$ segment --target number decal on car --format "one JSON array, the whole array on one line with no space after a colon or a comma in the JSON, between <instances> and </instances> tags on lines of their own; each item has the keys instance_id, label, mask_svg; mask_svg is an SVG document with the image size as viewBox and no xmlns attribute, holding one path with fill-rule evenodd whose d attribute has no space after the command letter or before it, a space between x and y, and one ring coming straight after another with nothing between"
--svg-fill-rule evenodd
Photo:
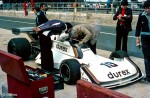
<instances>
[{"instance_id":1,"label":"number decal on car","mask_svg":"<svg viewBox=\"0 0 150 98\"><path fill-rule=\"evenodd\" d=\"M105 63L101 63L100 65L104 65L108 67L108 68L117 67L118 65L114 63L110 62L103 62Z\"/></svg>"}]
</instances>

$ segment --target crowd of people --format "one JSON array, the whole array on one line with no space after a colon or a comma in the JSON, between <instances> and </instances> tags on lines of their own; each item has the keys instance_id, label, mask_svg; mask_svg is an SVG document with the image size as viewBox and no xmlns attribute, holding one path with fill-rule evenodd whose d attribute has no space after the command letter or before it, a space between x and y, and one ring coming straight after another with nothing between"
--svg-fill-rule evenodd
<instances>
[{"instance_id":1,"label":"crowd of people","mask_svg":"<svg viewBox=\"0 0 150 98\"><path fill-rule=\"evenodd\" d=\"M48 20L46 16L46 6L43 2L40 6L41 7L36 7L34 8L34 12L36 15L36 27L32 29L37 32L37 36L38 35L40 40L41 54L41 67L46 70L51 71L55 70L54 69L53 64L53 54L51 49L52 47L52 42L50 36L53 35L60 35L64 33L69 35L67 37L61 39L60 41L64 40L69 38L70 41L74 40L74 39L79 41L78 45L87 44L95 55L96 53L96 44L98 37L100 33L100 27L99 25L91 24L79 24L74 26L70 23L68 22L64 22L60 20ZM149 0L145 1L143 6L144 10L141 14L140 12L137 22L136 30L135 34L136 38L136 45L143 43L142 44L142 50L144 55L145 69L146 73L145 78L141 79L143 80L141 81L145 83L150 82L150 1ZM113 20L117 20L116 31L116 46L115 51L121 50L127 52L128 54L128 46L127 48L128 36L129 32L133 30L131 25L133 17L132 14L132 9L128 7L128 1L126 0L122 0L120 6L116 12L113 17ZM47 30L49 30L50 31L46 33L42 33ZM140 35L141 37L141 43L140 40Z\"/></svg>"}]
</instances>

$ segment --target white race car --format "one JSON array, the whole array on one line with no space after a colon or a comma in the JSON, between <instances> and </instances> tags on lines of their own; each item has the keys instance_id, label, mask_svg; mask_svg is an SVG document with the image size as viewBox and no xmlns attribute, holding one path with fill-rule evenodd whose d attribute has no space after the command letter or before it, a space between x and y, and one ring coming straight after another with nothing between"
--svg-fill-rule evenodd
<instances>
[{"instance_id":1,"label":"white race car","mask_svg":"<svg viewBox=\"0 0 150 98\"><path fill-rule=\"evenodd\" d=\"M53 47L52 47L54 62L54 67L59 70L60 74L64 78L64 82L67 84L75 84L77 80L82 79L105 87L110 88L116 87L129 84L133 82L137 81L143 77L143 74L140 69L130 58L127 53L123 51L119 51L113 52L111 53L110 58L107 58L97 55L94 54L87 45L79 46L74 45L70 45L69 41L63 41L65 42L57 41L57 36L50 36L53 40ZM36 58L35 62L39 64L41 63L40 57L40 53L39 44L36 42L30 42L25 38L14 38L9 41L8 46L8 52L15 54L22 57L22 58L27 59L32 54L38 54ZM20 32L24 32L29 34L30 35L32 31L27 28L17 28L12 30L14 34L19 34Z\"/></svg>"}]
</instances>

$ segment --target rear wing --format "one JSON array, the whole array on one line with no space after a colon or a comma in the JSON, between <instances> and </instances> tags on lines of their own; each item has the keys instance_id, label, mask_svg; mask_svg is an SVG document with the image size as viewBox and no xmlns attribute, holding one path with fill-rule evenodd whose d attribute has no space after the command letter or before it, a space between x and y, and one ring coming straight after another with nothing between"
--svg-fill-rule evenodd
<instances>
[{"instance_id":1,"label":"rear wing","mask_svg":"<svg viewBox=\"0 0 150 98\"><path fill-rule=\"evenodd\" d=\"M16 35L19 35L21 33L34 34L36 32L34 31L33 30L34 27L21 27L19 28L12 28L12 33Z\"/></svg>"}]
</instances>

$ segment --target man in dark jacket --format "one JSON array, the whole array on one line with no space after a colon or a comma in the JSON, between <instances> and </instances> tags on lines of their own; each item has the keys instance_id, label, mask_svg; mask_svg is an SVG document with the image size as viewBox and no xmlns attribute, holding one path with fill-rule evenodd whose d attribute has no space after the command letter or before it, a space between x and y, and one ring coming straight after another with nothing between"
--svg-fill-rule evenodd
<instances>
[{"instance_id":1,"label":"man in dark jacket","mask_svg":"<svg viewBox=\"0 0 150 98\"><path fill-rule=\"evenodd\" d=\"M122 50L126 52L127 52L127 45L128 35L129 31L133 31L132 30L131 24L133 16L132 15L132 11L131 9L126 6L128 6L128 2L125 0L121 2L121 6L115 14L113 18L113 20L119 20L117 21L116 32L116 46L115 50L117 51L118 50ZM121 42L122 44L122 49L121 46Z\"/></svg>"},{"instance_id":2,"label":"man in dark jacket","mask_svg":"<svg viewBox=\"0 0 150 98\"><path fill-rule=\"evenodd\" d=\"M47 17L43 14L45 13L42 13L39 7L35 7L34 10L33 10L36 16L35 22L36 24L36 26L38 26L48 21ZM32 34L32 36L34 39L33 39L30 37L32 40L36 39L34 40L38 40L39 39L37 34Z\"/></svg>"},{"instance_id":3,"label":"man in dark jacket","mask_svg":"<svg viewBox=\"0 0 150 98\"><path fill-rule=\"evenodd\" d=\"M65 23L59 20L49 20L49 21L45 23L40 25L40 26L33 28L34 31L38 32L38 33L40 37L40 41L41 57L41 68L48 71L52 71L50 72L54 71L54 67L53 54L51 50L52 46L52 42L50 36L53 35L60 35L65 29L66 31L67 25L66 27ZM49 31L47 32L44 31Z\"/></svg>"},{"instance_id":4,"label":"man in dark jacket","mask_svg":"<svg viewBox=\"0 0 150 98\"><path fill-rule=\"evenodd\" d=\"M41 14L42 12L46 17L46 12L48 9L46 6L46 4L42 3L40 5Z\"/></svg>"},{"instance_id":5,"label":"man in dark jacket","mask_svg":"<svg viewBox=\"0 0 150 98\"><path fill-rule=\"evenodd\" d=\"M35 19L36 23L36 26L38 26L48 21L47 17L43 14L45 13L42 13L39 7L35 7L34 10L34 12L36 16L36 21Z\"/></svg>"},{"instance_id":6,"label":"man in dark jacket","mask_svg":"<svg viewBox=\"0 0 150 98\"><path fill-rule=\"evenodd\" d=\"M136 30L135 34L136 38L136 45L139 45L140 44L140 40L139 37L141 36L142 49L144 57L145 69L146 74L145 78L142 79L142 82L147 83L149 82L150 84L150 1L145 1L143 6L145 10L143 11L145 12L140 13L138 19L136 27Z\"/></svg>"}]
</instances>

